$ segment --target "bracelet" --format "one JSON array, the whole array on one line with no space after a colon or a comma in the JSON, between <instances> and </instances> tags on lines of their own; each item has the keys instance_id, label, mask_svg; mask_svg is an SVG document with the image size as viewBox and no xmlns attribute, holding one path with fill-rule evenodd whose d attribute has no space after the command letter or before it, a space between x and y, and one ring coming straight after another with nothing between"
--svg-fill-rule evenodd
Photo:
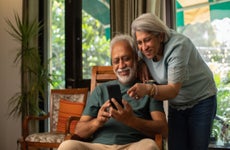
<instances>
[{"instance_id":1,"label":"bracelet","mask_svg":"<svg viewBox=\"0 0 230 150\"><path fill-rule=\"evenodd\" d=\"M154 94L155 96L155 87L153 83L152 86L149 96L152 97L153 97Z\"/></svg>"},{"instance_id":2,"label":"bracelet","mask_svg":"<svg viewBox=\"0 0 230 150\"><path fill-rule=\"evenodd\" d=\"M153 84L153 85L155 89L155 91L153 97L157 96L158 92L158 88L156 84Z\"/></svg>"},{"instance_id":3,"label":"bracelet","mask_svg":"<svg viewBox=\"0 0 230 150\"><path fill-rule=\"evenodd\" d=\"M156 85L157 84L152 84L152 88L150 92L150 96L153 97L155 97L158 93L158 89Z\"/></svg>"}]
</instances>

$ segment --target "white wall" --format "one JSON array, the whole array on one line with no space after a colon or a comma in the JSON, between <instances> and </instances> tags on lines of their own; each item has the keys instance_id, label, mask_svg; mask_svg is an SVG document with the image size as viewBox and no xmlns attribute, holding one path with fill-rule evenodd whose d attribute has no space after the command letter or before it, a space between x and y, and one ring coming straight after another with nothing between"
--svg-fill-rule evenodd
<instances>
[{"instance_id":1,"label":"white wall","mask_svg":"<svg viewBox=\"0 0 230 150\"><path fill-rule=\"evenodd\" d=\"M8 118L8 99L16 93L20 91L20 64L16 66L13 62L16 53L16 49L20 47L19 43L15 42L9 35L6 31L7 27L7 26L5 22L5 18L8 18L13 16L14 11L19 13L21 16L22 10L22 0L0 0L0 71L1 69L0 78L0 121L0 150L16 150L17 146L17 140L20 136L21 134L21 120L19 119Z\"/></svg>"}]
</instances>

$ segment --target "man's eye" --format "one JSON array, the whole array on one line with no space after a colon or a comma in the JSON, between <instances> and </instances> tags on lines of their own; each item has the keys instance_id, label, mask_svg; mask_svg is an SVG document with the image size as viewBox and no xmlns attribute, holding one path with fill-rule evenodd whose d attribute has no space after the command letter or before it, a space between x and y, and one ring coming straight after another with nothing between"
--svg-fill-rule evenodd
<instances>
[{"instance_id":1,"label":"man's eye","mask_svg":"<svg viewBox=\"0 0 230 150\"><path fill-rule=\"evenodd\" d=\"M118 64L119 62L119 60L113 60L112 63L114 64Z\"/></svg>"},{"instance_id":2,"label":"man's eye","mask_svg":"<svg viewBox=\"0 0 230 150\"><path fill-rule=\"evenodd\" d=\"M128 57L123 57L123 61L129 61L131 59Z\"/></svg>"}]
</instances>

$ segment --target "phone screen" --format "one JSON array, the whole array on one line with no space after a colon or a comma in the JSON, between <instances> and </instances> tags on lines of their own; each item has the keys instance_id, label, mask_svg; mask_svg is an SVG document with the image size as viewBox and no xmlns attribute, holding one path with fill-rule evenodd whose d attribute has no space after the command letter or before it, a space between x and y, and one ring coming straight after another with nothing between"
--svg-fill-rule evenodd
<instances>
[{"instance_id":1,"label":"phone screen","mask_svg":"<svg viewBox=\"0 0 230 150\"><path fill-rule=\"evenodd\" d=\"M116 107L111 100L111 98L117 99L115 100L123 107L124 107L122 103L122 97L120 88L121 87L117 84L113 85L108 85L107 88L109 96L109 99L113 108L116 109L118 109Z\"/></svg>"}]
</instances>

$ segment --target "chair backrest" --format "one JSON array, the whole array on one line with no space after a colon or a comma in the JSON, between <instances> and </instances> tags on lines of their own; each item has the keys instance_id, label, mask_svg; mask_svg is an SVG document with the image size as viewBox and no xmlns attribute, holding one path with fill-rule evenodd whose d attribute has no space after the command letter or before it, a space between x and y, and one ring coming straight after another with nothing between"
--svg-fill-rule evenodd
<instances>
[{"instance_id":1,"label":"chair backrest","mask_svg":"<svg viewBox=\"0 0 230 150\"><path fill-rule=\"evenodd\" d=\"M104 82L117 79L117 78L113 70L113 67L111 66L93 66L92 69L91 80L91 84L90 91L92 92L97 85Z\"/></svg>"},{"instance_id":2,"label":"chair backrest","mask_svg":"<svg viewBox=\"0 0 230 150\"><path fill-rule=\"evenodd\" d=\"M53 89L51 90L50 101L50 130L51 132L55 132L57 130L58 118L60 103L60 99L64 99L71 102L76 102L83 103L85 105L87 98L88 92L88 88L76 88L74 89Z\"/></svg>"}]
</instances>

